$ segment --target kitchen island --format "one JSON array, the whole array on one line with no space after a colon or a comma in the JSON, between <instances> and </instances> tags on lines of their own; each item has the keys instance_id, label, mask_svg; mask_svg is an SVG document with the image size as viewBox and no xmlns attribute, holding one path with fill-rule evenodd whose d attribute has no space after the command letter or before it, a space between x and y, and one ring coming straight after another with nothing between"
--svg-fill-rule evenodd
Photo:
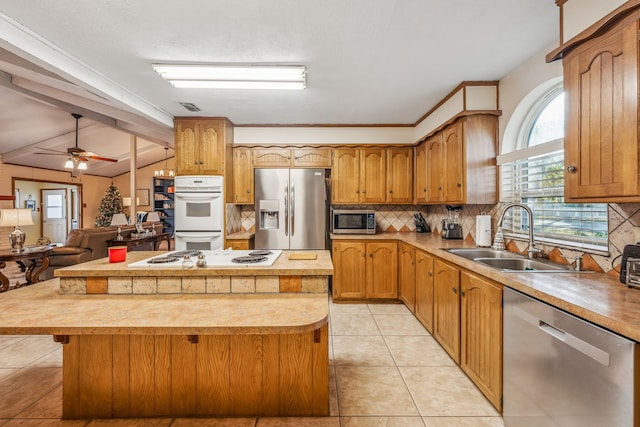
<instances>
[{"instance_id":1,"label":"kitchen island","mask_svg":"<svg viewBox=\"0 0 640 427\"><path fill-rule=\"evenodd\" d=\"M129 268L128 264L159 253L133 252L127 254L127 262L110 264L104 259L55 271L58 278L3 295L3 309L0 315L0 334L50 334L63 345L63 418L153 417L158 416L242 416L246 415L297 416L323 416L329 413L328 366L328 295L322 285L333 271L328 251L317 251L317 260L291 260L285 250L271 267L244 266L221 268L178 270ZM85 284L85 293L61 290L61 284L66 279ZM180 287L157 284L167 279L180 281ZM190 278L199 283L204 280L205 287L194 286ZM238 279L239 287L232 289L232 278ZM123 286L125 280L130 280L131 287ZM135 281L144 278L145 287ZM308 283L305 291L302 286L303 278ZM156 292L151 292L153 279ZM221 282L230 284L226 290ZM207 287L209 280L216 285Z\"/></svg>"}]
</instances>

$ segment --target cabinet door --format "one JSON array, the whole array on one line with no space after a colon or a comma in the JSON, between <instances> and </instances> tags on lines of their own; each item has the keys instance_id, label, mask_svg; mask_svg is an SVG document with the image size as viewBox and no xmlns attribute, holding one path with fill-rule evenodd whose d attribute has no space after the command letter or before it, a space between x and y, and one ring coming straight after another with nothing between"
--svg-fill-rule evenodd
<instances>
[{"instance_id":1,"label":"cabinet door","mask_svg":"<svg viewBox=\"0 0 640 427\"><path fill-rule=\"evenodd\" d=\"M454 267L439 260L435 260L434 265L434 318L433 335L436 339L457 364L460 358L460 310L459 287L459 270Z\"/></svg>"},{"instance_id":2,"label":"cabinet door","mask_svg":"<svg viewBox=\"0 0 640 427\"><path fill-rule=\"evenodd\" d=\"M252 154L250 148L234 148L234 163L233 167L234 179L234 203L243 204L254 204L254 199L253 191L254 187L254 176L252 164Z\"/></svg>"},{"instance_id":3,"label":"cabinet door","mask_svg":"<svg viewBox=\"0 0 640 427\"><path fill-rule=\"evenodd\" d=\"M372 242L366 244L366 250L367 254L366 261L366 294L367 298L376 299L398 299L397 276L398 271L397 266L397 243L381 242Z\"/></svg>"},{"instance_id":4,"label":"cabinet door","mask_svg":"<svg viewBox=\"0 0 640 427\"><path fill-rule=\"evenodd\" d=\"M460 120L449 126L443 131L444 161L444 186L444 201L448 203L464 203L464 181L463 172L464 168L463 147L463 124Z\"/></svg>"},{"instance_id":5,"label":"cabinet door","mask_svg":"<svg viewBox=\"0 0 640 427\"><path fill-rule=\"evenodd\" d=\"M434 294L433 281L434 262L433 257L420 250L415 250L415 293L416 297L415 306L415 315L427 330L433 334L433 320Z\"/></svg>"},{"instance_id":6,"label":"cabinet door","mask_svg":"<svg viewBox=\"0 0 640 427\"><path fill-rule=\"evenodd\" d=\"M224 175L224 143L223 139L224 131L223 126L221 121L213 120L205 120L197 124L196 128L197 130L196 137L198 141L197 146L197 161L199 164L198 173L204 175Z\"/></svg>"},{"instance_id":7,"label":"cabinet door","mask_svg":"<svg viewBox=\"0 0 640 427\"><path fill-rule=\"evenodd\" d=\"M365 265L366 247L364 242L344 241L334 241L332 245L332 253L334 268L332 287L333 300L346 299L364 299L366 296L366 274Z\"/></svg>"},{"instance_id":8,"label":"cabinet door","mask_svg":"<svg viewBox=\"0 0 640 427\"><path fill-rule=\"evenodd\" d=\"M413 148L387 149L387 187L388 191L386 198L386 203L412 203L414 198L413 189Z\"/></svg>"},{"instance_id":9,"label":"cabinet door","mask_svg":"<svg viewBox=\"0 0 640 427\"><path fill-rule=\"evenodd\" d=\"M428 202L427 193L427 144L423 142L415 148L415 163L414 186L414 204L425 204Z\"/></svg>"},{"instance_id":10,"label":"cabinet door","mask_svg":"<svg viewBox=\"0 0 640 427\"><path fill-rule=\"evenodd\" d=\"M385 203L386 199L386 149L364 149L360 151L360 203L370 204L373 203Z\"/></svg>"},{"instance_id":11,"label":"cabinet door","mask_svg":"<svg viewBox=\"0 0 640 427\"><path fill-rule=\"evenodd\" d=\"M197 123L193 120L180 120L176 119L174 123L176 170L176 175L196 175L199 171L199 164L197 160L198 150Z\"/></svg>"},{"instance_id":12,"label":"cabinet door","mask_svg":"<svg viewBox=\"0 0 640 427\"><path fill-rule=\"evenodd\" d=\"M443 149L442 134L439 133L425 141L427 145L428 193L428 199L429 203L440 203L444 201L443 179L444 181Z\"/></svg>"},{"instance_id":13,"label":"cabinet door","mask_svg":"<svg viewBox=\"0 0 640 427\"><path fill-rule=\"evenodd\" d=\"M416 298L415 289L415 249L411 246L404 243L399 243L398 251L399 251L398 279L399 297L410 310L415 313L415 302Z\"/></svg>"},{"instance_id":14,"label":"cabinet door","mask_svg":"<svg viewBox=\"0 0 640 427\"><path fill-rule=\"evenodd\" d=\"M359 151L356 149L335 149L333 152L333 162L331 182L332 184L332 203L359 203L360 189L360 162Z\"/></svg>"},{"instance_id":15,"label":"cabinet door","mask_svg":"<svg viewBox=\"0 0 640 427\"><path fill-rule=\"evenodd\" d=\"M487 280L466 272L461 272L461 346L460 365L465 372L497 409L501 411L502 379L502 287Z\"/></svg>"},{"instance_id":16,"label":"cabinet door","mask_svg":"<svg viewBox=\"0 0 640 427\"><path fill-rule=\"evenodd\" d=\"M320 168L331 168L331 149L327 148L310 148L306 149L292 149L292 167L307 167L311 168L315 167Z\"/></svg>"},{"instance_id":17,"label":"cabinet door","mask_svg":"<svg viewBox=\"0 0 640 427\"><path fill-rule=\"evenodd\" d=\"M253 163L255 168L278 167L282 167L287 168L291 166L291 149L259 149L253 148Z\"/></svg>"},{"instance_id":18,"label":"cabinet door","mask_svg":"<svg viewBox=\"0 0 640 427\"><path fill-rule=\"evenodd\" d=\"M565 174L565 195L568 200L618 201L625 197L640 196L638 182L638 23L635 21L622 29L587 43L568 55L564 62L564 80L566 97Z\"/></svg>"}]
</instances>

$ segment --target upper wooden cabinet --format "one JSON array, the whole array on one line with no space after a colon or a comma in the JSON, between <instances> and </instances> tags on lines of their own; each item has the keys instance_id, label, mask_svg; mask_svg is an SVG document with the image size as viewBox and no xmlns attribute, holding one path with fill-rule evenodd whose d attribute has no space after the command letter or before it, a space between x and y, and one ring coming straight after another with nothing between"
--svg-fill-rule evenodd
<instances>
[{"instance_id":1,"label":"upper wooden cabinet","mask_svg":"<svg viewBox=\"0 0 640 427\"><path fill-rule=\"evenodd\" d=\"M177 175L225 175L225 165L231 163L231 154L233 139L233 129L230 122L225 119L176 118L174 122Z\"/></svg>"},{"instance_id":2,"label":"upper wooden cabinet","mask_svg":"<svg viewBox=\"0 0 640 427\"><path fill-rule=\"evenodd\" d=\"M423 142L415 147L415 156L414 191L414 204L424 204L428 203L427 180L427 170L428 172L427 163L427 142Z\"/></svg>"},{"instance_id":3,"label":"upper wooden cabinet","mask_svg":"<svg viewBox=\"0 0 640 427\"><path fill-rule=\"evenodd\" d=\"M234 185L234 198L233 202L239 204L254 204L254 175L252 163L252 155L251 148L237 147L233 149L234 157L233 161Z\"/></svg>"},{"instance_id":4,"label":"upper wooden cabinet","mask_svg":"<svg viewBox=\"0 0 640 427\"><path fill-rule=\"evenodd\" d=\"M412 203L414 198L413 189L413 148L395 148L387 150L387 189L386 202L398 204L405 203Z\"/></svg>"},{"instance_id":5,"label":"upper wooden cabinet","mask_svg":"<svg viewBox=\"0 0 640 427\"><path fill-rule=\"evenodd\" d=\"M386 199L386 149L366 149L346 148L333 150L332 187L332 202L352 204L365 203L384 203Z\"/></svg>"},{"instance_id":6,"label":"upper wooden cabinet","mask_svg":"<svg viewBox=\"0 0 640 427\"><path fill-rule=\"evenodd\" d=\"M413 150L411 146L406 148L361 148L341 148L333 150L332 185L332 203L341 204L371 204L394 203L413 203Z\"/></svg>"},{"instance_id":7,"label":"upper wooden cabinet","mask_svg":"<svg viewBox=\"0 0 640 427\"><path fill-rule=\"evenodd\" d=\"M331 148L279 148L253 148L253 164L255 168L273 168L282 167L286 168L290 167L299 168L331 168Z\"/></svg>"},{"instance_id":8,"label":"upper wooden cabinet","mask_svg":"<svg viewBox=\"0 0 640 427\"><path fill-rule=\"evenodd\" d=\"M565 120L565 200L570 201L601 202L640 202L638 122L638 63L639 59L638 21L615 26L601 36L588 41L572 50L564 56Z\"/></svg>"},{"instance_id":9,"label":"upper wooden cabinet","mask_svg":"<svg viewBox=\"0 0 640 427\"><path fill-rule=\"evenodd\" d=\"M424 141L426 153L426 163L421 159L416 161L416 188L415 197L416 203L440 204L445 203L474 204L492 204L497 202L497 176L496 161L497 117L493 115L470 115L458 119ZM417 184L426 182L421 189Z\"/></svg>"}]
</instances>

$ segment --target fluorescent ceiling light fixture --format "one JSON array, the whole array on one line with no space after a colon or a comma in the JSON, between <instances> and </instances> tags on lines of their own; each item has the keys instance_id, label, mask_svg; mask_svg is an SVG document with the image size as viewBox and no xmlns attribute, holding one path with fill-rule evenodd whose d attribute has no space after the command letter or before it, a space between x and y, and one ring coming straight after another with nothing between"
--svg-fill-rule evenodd
<instances>
[{"instance_id":1,"label":"fluorescent ceiling light fixture","mask_svg":"<svg viewBox=\"0 0 640 427\"><path fill-rule=\"evenodd\" d=\"M153 68L166 80L176 87L181 88L213 88L262 89L304 89L306 85L306 66L252 65L196 65L174 64L153 64Z\"/></svg>"}]
</instances>

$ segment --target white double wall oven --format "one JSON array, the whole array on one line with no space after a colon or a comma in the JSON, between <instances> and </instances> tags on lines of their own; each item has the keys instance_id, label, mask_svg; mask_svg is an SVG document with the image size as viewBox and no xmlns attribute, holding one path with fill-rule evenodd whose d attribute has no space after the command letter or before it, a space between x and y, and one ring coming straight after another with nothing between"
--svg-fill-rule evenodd
<instances>
[{"instance_id":1,"label":"white double wall oven","mask_svg":"<svg viewBox=\"0 0 640 427\"><path fill-rule=\"evenodd\" d=\"M224 225L224 184L222 176L176 176L174 182L175 192L174 196L175 232L175 250L210 250L223 249L224 241L223 229Z\"/></svg>"}]
</instances>

